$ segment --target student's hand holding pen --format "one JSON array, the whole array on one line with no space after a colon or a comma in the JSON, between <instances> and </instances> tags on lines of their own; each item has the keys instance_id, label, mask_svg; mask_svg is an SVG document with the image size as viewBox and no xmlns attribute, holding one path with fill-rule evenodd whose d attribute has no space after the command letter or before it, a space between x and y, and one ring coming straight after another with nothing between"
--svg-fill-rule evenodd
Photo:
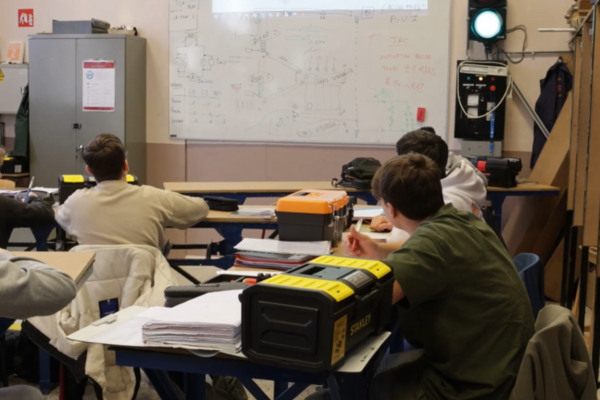
<instances>
[{"instance_id":1,"label":"student's hand holding pen","mask_svg":"<svg viewBox=\"0 0 600 400\"><path fill-rule=\"evenodd\" d=\"M351 256L365 258L377 259L386 258L381 256L380 245L368 236L361 234L352 226L349 233L344 240L343 245L344 253Z\"/></svg>"}]
</instances>

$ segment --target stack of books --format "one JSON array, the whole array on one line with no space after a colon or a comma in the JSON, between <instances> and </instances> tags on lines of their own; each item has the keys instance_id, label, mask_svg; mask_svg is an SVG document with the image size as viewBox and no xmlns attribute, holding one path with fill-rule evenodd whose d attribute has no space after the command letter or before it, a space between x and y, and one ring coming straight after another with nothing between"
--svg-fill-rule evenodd
<instances>
[{"instance_id":1,"label":"stack of books","mask_svg":"<svg viewBox=\"0 0 600 400\"><path fill-rule=\"evenodd\" d=\"M234 265L239 267L263 269L272 269L286 271L302 265L307 262L319 256L330 254L331 250L331 245L329 241L307 242L290 242L266 239L245 239L234 247L238 250Z\"/></svg>"},{"instance_id":2,"label":"stack of books","mask_svg":"<svg viewBox=\"0 0 600 400\"><path fill-rule=\"evenodd\" d=\"M239 267L263 269L272 269L284 271L287 271L299 266L315 258L315 256L309 255L293 254L295 255L287 254L264 253L256 252L239 252L236 254L236 258L234 265Z\"/></svg>"}]
</instances>

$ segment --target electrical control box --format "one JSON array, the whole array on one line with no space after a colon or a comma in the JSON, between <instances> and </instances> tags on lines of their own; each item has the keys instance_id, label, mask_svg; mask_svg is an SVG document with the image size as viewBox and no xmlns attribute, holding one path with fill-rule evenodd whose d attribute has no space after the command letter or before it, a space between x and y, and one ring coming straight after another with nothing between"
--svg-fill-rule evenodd
<instances>
[{"instance_id":1,"label":"electrical control box","mask_svg":"<svg viewBox=\"0 0 600 400\"><path fill-rule=\"evenodd\" d=\"M458 82L456 102L455 129L455 138L479 141L500 141L504 139L506 101L505 96L508 84L508 67L502 66L504 62L496 61L492 63L484 61L458 61ZM496 107L495 111L490 113Z\"/></svg>"}]
</instances>

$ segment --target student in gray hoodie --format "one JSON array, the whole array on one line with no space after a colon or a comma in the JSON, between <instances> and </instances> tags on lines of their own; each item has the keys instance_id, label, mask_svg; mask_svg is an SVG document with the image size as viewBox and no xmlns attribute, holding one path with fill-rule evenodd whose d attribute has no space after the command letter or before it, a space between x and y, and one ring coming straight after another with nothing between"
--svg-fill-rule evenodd
<instances>
[{"instance_id":1,"label":"student in gray hoodie","mask_svg":"<svg viewBox=\"0 0 600 400\"><path fill-rule=\"evenodd\" d=\"M0 255L0 316L12 319L24 319L36 316L44 316L53 314L68 305L76 297L76 287L74 282L68 275L49 266L31 259L13 257L10 253L2 251ZM0 389L0 400L44 400L42 394L35 388L28 386L21 385Z\"/></svg>"}]
</instances>

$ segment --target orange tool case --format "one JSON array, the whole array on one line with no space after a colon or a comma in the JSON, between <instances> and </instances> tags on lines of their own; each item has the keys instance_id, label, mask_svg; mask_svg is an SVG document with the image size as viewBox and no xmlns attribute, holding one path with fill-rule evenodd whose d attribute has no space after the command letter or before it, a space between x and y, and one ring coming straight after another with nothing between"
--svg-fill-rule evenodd
<instances>
[{"instance_id":1,"label":"orange tool case","mask_svg":"<svg viewBox=\"0 0 600 400\"><path fill-rule=\"evenodd\" d=\"M278 220L279 234L280 239L286 241L314 241L329 240L334 244L340 240L350 214L349 197L345 191L312 190L308 189L297 192L278 200L276 210Z\"/></svg>"}]
</instances>

